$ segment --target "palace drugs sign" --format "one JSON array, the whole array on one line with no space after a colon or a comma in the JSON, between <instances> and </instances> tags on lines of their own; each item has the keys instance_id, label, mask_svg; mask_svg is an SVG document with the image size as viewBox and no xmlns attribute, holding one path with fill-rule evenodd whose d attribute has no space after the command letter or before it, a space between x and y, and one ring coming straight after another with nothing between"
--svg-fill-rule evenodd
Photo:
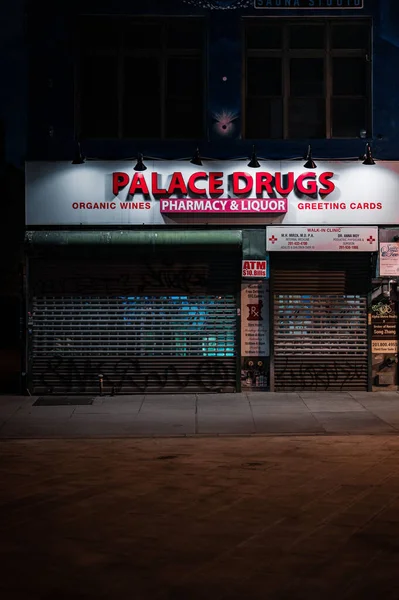
<instances>
[{"instance_id":1,"label":"palace drugs sign","mask_svg":"<svg viewBox=\"0 0 399 600\"><path fill-rule=\"evenodd\" d=\"M303 196L318 193L328 195L336 188L332 180L333 172L326 172L319 174L307 172L297 176L291 171L284 175L278 171L274 173L263 171L252 174L242 171L233 172L229 182L225 181L223 171L198 171L191 174L186 178L181 171L175 171L163 182L162 174L154 171L148 181L143 173L134 173L131 178L126 172L113 172L113 194L118 195L121 190L127 189L127 195L132 197L139 193L148 196L160 197L160 213L286 213L288 206L286 197L296 188ZM229 190L236 199L222 197ZM254 199L247 196L255 193ZM274 194L281 196L275 199Z\"/></svg>"},{"instance_id":2,"label":"palace drugs sign","mask_svg":"<svg viewBox=\"0 0 399 600\"><path fill-rule=\"evenodd\" d=\"M198 171L186 176L180 171L175 171L166 177L156 171L147 176L143 173L135 172L131 177L125 172L116 172L112 173L113 185L113 195L118 195L120 191L127 189L128 196L133 196L138 193L162 197L169 196L187 196L187 195L207 197L224 195L229 189L234 196L247 195L254 193L259 196L265 193L271 196L276 193L281 196L289 195L296 187L300 194L311 195L318 192L322 195L327 195L334 191L335 185L331 180L335 174L329 171L320 173L306 171L297 176L292 170L284 174L280 171L270 172L262 170L253 174L243 171L234 171L229 181L225 180L224 171Z\"/></svg>"},{"instance_id":3,"label":"palace drugs sign","mask_svg":"<svg viewBox=\"0 0 399 600\"><path fill-rule=\"evenodd\" d=\"M277 224L398 224L399 212L396 207L399 188L399 163L379 163L370 169L359 163L320 162L315 170L305 170L300 161L262 161L261 169L250 169L241 161L205 161L201 169L189 163L170 161L146 161L146 172L135 172L132 163L108 161L92 161L79 165L72 165L68 162L28 162L26 166L26 225L153 225L201 223L216 224L236 223Z\"/></svg>"}]
</instances>

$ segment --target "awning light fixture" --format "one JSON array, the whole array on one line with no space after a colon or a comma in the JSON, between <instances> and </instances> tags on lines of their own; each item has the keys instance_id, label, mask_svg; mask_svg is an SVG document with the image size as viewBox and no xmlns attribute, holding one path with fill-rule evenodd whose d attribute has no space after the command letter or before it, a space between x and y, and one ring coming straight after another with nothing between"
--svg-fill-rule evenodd
<instances>
[{"instance_id":1,"label":"awning light fixture","mask_svg":"<svg viewBox=\"0 0 399 600\"><path fill-rule=\"evenodd\" d=\"M253 146L252 152L251 156L250 161L247 166L251 168L260 168L260 163L258 162L255 146Z\"/></svg>"},{"instance_id":2,"label":"awning light fixture","mask_svg":"<svg viewBox=\"0 0 399 600\"><path fill-rule=\"evenodd\" d=\"M145 171L147 168L144 163L143 160L143 154L139 153L137 157L137 162L134 168L135 171Z\"/></svg>"},{"instance_id":3,"label":"awning light fixture","mask_svg":"<svg viewBox=\"0 0 399 600\"><path fill-rule=\"evenodd\" d=\"M311 145L308 145L307 153L306 154L304 158L305 158L306 162L304 166L304 168L310 169L314 169L318 167L317 166L312 157L312 149Z\"/></svg>"}]
</instances>

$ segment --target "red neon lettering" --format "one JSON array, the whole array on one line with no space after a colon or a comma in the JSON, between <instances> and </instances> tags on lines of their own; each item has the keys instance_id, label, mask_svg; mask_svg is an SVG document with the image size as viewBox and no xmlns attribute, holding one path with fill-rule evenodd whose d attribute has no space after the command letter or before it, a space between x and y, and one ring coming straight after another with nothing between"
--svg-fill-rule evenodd
<instances>
[{"instance_id":1,"label":"red neon lettering","mask_svg":"<svg viewBox=\"0 0 399 600\"><path fill-rule=\"evenodd\" d=\"M275 177L275 188L278 193L283 196L290 194L294 188L294 172L288 172L287 177L287 184L284 189L282 181L283 178L281 172L276 172Z\"/></svg>"},{"instance_id":2,"label":"red neon lettering","mask_svg":"<svg viewBox=\"0 0 399 600\"><path fill-rule=\"evenodd\" d=\"M184 180L183 176L181 172L174 172L171 179L167 192L167 194L171 195L177 193L175 192L179 192L182 194L187 194L187 187L184 181Z\"/></svg>"},{"instance_id":3,"label":"red neon lettering","mask_svg":"<svg viewBox=\"0 0 399 600\"><path fill-rule=\"evenodd\" d=\"M273 186L272 188L273 177L271 173L265 172L256 173L256 194L261 195L264 188L268 195L273 195Z\"/></svg>"},{"instance_id":4,"label":"red neon lettering","mask_svg":"<svg viewBox=\"0 0 399 600\"><path fill-rule=\"evenodd\" d=\"M252 177L250 174L243 172L233 172L232 182L233 194L236 195L243 194L247 194L252 191L253 183ZM240 179L243 179L247 184L242 188L240 188Z\"/></svg>"},{"instance_id":5,"label":"red neon lettering","mask_svg":"<svg viewBox=\"0 0 399 600\"><path fill-rule=\"evenodd\" d=\"M309 172L311 173L305 173L300 175L297 179L296 183L298 191L303 194L310 195L317 193L316 173ZM307 186L303 185L306 180L310 180Z\"/></svg>"},{"instance_id":6,"label":"red neon lettering","mask_svg":"<svg viewBox=\"0 0 399 600\"><path fill-rule=\"evenodd\" d=\"M320 194L323 195L327 195L333 192L335 188L335 184L331 181L329 180L334 176L334 172L325 172L320 175L319 180L320 184L323 186L320 190Z\"/></svg>"},{"instance_id":7,"label":"red neon lettering","mask_svg":"<svg viewBox=\"0 0 399 600\"><path fill-rule=\"evenodd\" d=\"M197 179L207 179L207 174L204 172L198 172L194 173L189 177L188 182L188 188L192 193L200 195L205 195L206 193L206 189L204 188L197 188L196 183Z\"/></svg>"},{"instance_id":8,"label":"red neon lettering","mask_svg":"<svg viewBox=\"0 0 399 600\"><path fill-rule=\"evenodd\" d=\"M166 195L166 189L162 188L158 188L158 173L154 171L151 175L152 192L154 196L159 195Z\"/></svg>"},{"instance_id":9,"label":"red neon lettering","mask_svg":"<svg viewBox=\"0 0 399 600\"><path fill-rule=\"evenodd\" d=\"M209 175L209 191L210 195L220 195L224 193L224 189L220 187L223 185L223 172L210 172Z\"/></svg>"},{"instance_id":10,"label":"red neon lettering","mask_svg":"<svg viewBox=\"0 0 399 600\"><path fill-rule=\"evenodd\" d=\"M118 195L119 191L125 187L129 182L129 175L123 172L114 172L113 175L113 182L112 187L114 196Z\"/></svg>"},{"instance_id":11,"label":"red neon lettering","mask_svg":"<svg viewBox=\"0 0 399 600\"><path fill-rule=\"evenodd\" d=\"M144 195L148 195L149 193L148 187L145 179L142 173L135 173L133 176L130 188L129 189L129 195L133 195L138 191L144 194Z\"/></svg>"}]
</instances>

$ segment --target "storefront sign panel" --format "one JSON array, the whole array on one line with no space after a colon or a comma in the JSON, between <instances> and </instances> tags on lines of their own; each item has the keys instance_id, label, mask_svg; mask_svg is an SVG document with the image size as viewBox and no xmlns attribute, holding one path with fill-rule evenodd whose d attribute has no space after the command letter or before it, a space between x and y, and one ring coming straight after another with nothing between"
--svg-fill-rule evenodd
<instances>
[{"instance_id":1,"label":"storefront sign panel","mask_svg":"<svg viewBox=\"0 0 399 600\"><path fill-rule=\"evenodd\" d=\"M147 170L137 173L131 161L89 161L80 165L73 165L69 162L27 162L26 167L26 224L34 226L91 225L181 225L207 223L249 223L285 225L399 225L397 202L399 186L399 162L379 162L371 168L358 162L319 162L314 171L304 169L301 161L262 161L260 169L251 169L244 161L204 161L200 169L188 161L145 161Z\"/></svg>"},{"instance_id":2,"label":"storefront sign panel","mask_svg":"<svg viewBox=\"0 0 399 600\"><path fill-rule=\"evenodd\" d=\"M379 252L379 269L381 277L385 276L392 277L399 277L399 242L386 242L380 243Z\"/></svg>"},{"instance_id":3,"label":"storefront sign panel","mask_svg":"<svg viewBox=\"0 0 399 600\"><path fill-rule=\"evenodd\" d=\"M243 283L241 287L241 356L269 356L269 295L268 280L264 280L251 283Z\"/></svg>"},{"instance_id":4,"label":"storefront sign panel","mask_svg":"<svg viewBox=\"0 0 399 600\"><path fill-rule=\"evenodd\" d=\"M267 251L328 251L337 252L341 251L346 252L373 252L378 250L378 227L274 227L272 226L267 228L266 234L267 238Z\"/></svg>"}]
</instances>

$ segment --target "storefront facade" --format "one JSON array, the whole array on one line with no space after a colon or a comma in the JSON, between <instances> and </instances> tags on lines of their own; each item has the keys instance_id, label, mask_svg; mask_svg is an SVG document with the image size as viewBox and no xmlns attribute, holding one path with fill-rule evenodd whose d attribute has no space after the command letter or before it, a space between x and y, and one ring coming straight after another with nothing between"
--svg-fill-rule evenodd
<instances>
[{"instance_id":1,"label":"storefront facade","mask_svg":"<svg viewBox=\"0 0 399 600\"><path fill-rule=\"evenodd\" d=\"M399 224L399 212L396 207L399 184L399 162L387 162L365 165L358 161L338 162L320 161L315 169L304 169L302 161L262 161L259 168L250 168L245 161L202 161L202 166L183 161L145 161L146 170L136 172L133 161L90 161L83 164L31 162L26 165L26 386L32 394L83 393L170 393L255 390L273 391L397 389L397 368L395 275L379 276L379 240L390 243Z\"/></svg>"}]
</instances>

